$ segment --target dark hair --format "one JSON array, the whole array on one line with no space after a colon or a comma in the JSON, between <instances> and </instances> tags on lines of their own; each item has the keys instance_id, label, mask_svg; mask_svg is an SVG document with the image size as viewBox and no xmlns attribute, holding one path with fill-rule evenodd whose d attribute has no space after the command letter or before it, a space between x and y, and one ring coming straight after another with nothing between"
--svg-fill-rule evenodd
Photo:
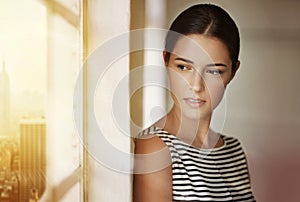
<instances>
[{"instance_id":1,"label":"dark hair","mask_svg":"<svg viewBox=\"0 0 300 202\"><path fill-rule=\"evenodd\" d=\"M172 52L177 41L182 35L197 34L202 34L208 36L215 37L222 41L228 49L232 63L232 70L234 73L236 66L236 62L238 61L240 45L240 40L238 28L233 20L227 12L218 6L210 4L199 4L188 8L181 13L173 22L170 28L166 37L165 52L166 50L165 61L168 62L170 58L170 53Z\"/></svg>"}]
</instances>

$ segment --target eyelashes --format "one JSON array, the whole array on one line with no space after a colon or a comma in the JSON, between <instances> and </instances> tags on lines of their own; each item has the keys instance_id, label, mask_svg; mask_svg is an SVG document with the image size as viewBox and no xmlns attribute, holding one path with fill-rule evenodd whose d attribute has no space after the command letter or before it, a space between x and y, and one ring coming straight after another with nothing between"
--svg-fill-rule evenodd
<instances>
[{"instance_id":1,"label":"eyelashes","mask_svg":"<svg viewBox=\"0 0 300 202\"><path fill-rule=\"evenodd\" d=\"M210 69L206 70L206 73L213 75L219 75L223 73L223 72L217 69Z\"/></svg>"},{"instance_id":2,"label":"eyelashes","mask_svg":"<svg viewBox=\"0 0 300 202\"><path fill-rule=\"evenodd\" d=\"M177 68L182 71L187 70L192 70L192 68L187 66L188 65L183 65L179 64L178 66L177 64Z\"/></svg>"},{"instance_id":3,"label":"eyelashes","mask_svg":"<svg viewBox=\"0 0 300 202\"><path fill-rule=\"evenodd\" d=\"M206 74L213 75L220 75L224 72L223 71L215 68L210 68L212 67L208 68L204 71ZM176 69L179 69L181 71L190 71L194 70L194 68L187 65L179 64L175 66L178 68Z\"/></svg>"}]
</instances>

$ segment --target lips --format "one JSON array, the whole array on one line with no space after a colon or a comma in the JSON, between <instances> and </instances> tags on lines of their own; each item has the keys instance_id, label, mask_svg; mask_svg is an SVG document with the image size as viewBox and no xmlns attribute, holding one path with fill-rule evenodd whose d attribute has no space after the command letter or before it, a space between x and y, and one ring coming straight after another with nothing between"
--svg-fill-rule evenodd
<instances>
[{"instance_id":1,"label":"lips","mask_svg":"<svg viewBox=\"0 0 300 202\"><path fill-rule=\"evenodd\" d=\"M206 101L199 98L184 98L185 102L190 106L194 108L196 108L200 107L205 104Z\"/></svg>"}]
</instances>

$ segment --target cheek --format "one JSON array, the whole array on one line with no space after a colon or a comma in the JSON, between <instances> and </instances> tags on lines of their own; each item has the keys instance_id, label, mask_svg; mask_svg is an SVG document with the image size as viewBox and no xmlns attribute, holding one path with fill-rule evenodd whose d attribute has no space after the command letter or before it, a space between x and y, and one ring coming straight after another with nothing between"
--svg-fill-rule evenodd
<instances>
[{"instance_id":1,"label":"cheek","mask_svg":"<svg viewBox=\"0 0 300 202\"><path fill-rule=\"evenodd\" d=\"M206 84L209 95L210 101L211 101L212 109L214 109L221 101L223 97L225 90L225 86L223 82L224 81L207 81Z\"/></svg>"},{"instance_id":2,"label":"cheek","mask_svg":"<svg viewBox=\"0 0 300 202\"><path fill-rule=\"evenodd\" d=\"M181 76L177 73L172 70L169 70L168 73L168 78L170 86L170 90L172 94L173 99L176 98L176 100L180 100L184 95L185 91L185 87L188 85L184 77Z\"/></svg>"}]
</instances>

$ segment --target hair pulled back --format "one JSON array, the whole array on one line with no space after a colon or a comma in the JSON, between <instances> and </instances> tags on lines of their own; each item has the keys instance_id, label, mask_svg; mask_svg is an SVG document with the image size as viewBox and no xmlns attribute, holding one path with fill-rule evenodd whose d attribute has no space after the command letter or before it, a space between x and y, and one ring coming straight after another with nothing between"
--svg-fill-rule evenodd
<instances>
[{"instance_id":1,"label":"hair pulled back","mask_svg":"<svg viewBox=\"0 0 300 202\"><path fill-rule=\"evenodd\" d=\"M239 31L234 21L227 12L220 7L215 5L209 4L198 4L188 8L181 13L177 17L173 22L166 37L165 52L166 50L165 61L168 62L170 57L170 53L172 52L177 41L182 35L199 34L203 35L217 38L223 42L227 48L232 62L232 70L234 73L236 66L236 62L238 61L240 46L240 42Z\"/></svg>"}]
</instances>

